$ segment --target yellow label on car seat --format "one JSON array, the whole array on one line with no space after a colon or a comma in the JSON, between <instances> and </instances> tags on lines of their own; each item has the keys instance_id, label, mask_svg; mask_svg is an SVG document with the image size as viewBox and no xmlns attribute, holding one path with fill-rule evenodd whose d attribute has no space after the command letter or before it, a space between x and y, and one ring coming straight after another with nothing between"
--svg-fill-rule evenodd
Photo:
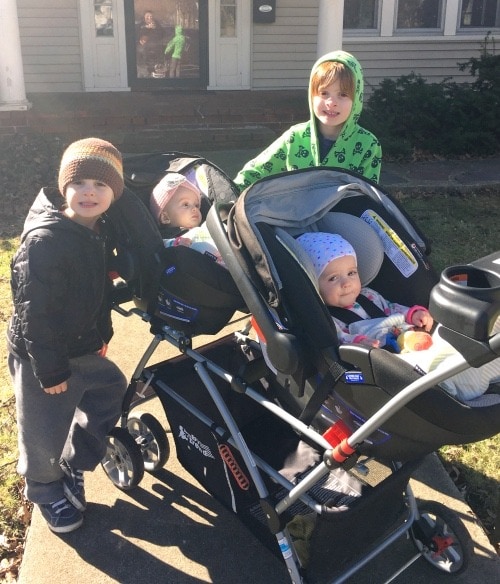
<instances>
[{"instance_id":1,"label":"yellow label on car seat","mask_svg":"<svg viewBox=\"0 0 500 584\"><path fill-rule=\"evenodd\" d=\"M377 233L382 241L385 253L395 266L401 273L405 277L409 277L418 269L418 262L408 247L397 234L375 211L368 209L360 217L373 228Z\"/></svg>"}]
</instances>

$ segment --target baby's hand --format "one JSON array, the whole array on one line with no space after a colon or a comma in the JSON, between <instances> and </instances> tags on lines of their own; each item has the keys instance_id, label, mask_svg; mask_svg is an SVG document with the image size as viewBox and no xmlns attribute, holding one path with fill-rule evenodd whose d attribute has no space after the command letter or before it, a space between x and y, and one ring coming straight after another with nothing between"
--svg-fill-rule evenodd
<instances>
[{"instance_id":1,"label":"baby's hand","mask_svg":"<svg viewBox=\"0 0 500 584\"><path fill-rule=\"evenodd\" d=\"M371 348L376 348L380 347L380 342L379 340L370 338L364 335L358 335L353 341L354 343Z\"/></svg>"},{"instance_id":2,"label":"baby's hand","mask_svg":"<svg viewBox=\"0 0 500 584\"><path fill-rule=\"evenodd\" d=\"M100 350L96 352L97 355L101 357L105 357L107 353L108 347L109 346L105 343L104 342Z\"/></svg>"},{"instance_id":3,"label":"baby's hand","mask_svg":"<svg viewBox=\"0 0 500 584\"><path fill-rule=\"evenodd\" d=\"M427 332L429 332L433 325L433 318L427 310L419 309L420 310L415 310L412 316L412 324L417 327L423 329Z\"/></svg>"},{"instance_id":4,"label":"baby's hand","mask_svg":"<svg viewBox=\"0 0 500 584\"><path fill-rule=\"evenodd\" d=\"M191 246L192 240L189 238L180 236L175 239L174 246L178 246L180 245L184 246L189 247Z\"/></svg>"}]
</instances>

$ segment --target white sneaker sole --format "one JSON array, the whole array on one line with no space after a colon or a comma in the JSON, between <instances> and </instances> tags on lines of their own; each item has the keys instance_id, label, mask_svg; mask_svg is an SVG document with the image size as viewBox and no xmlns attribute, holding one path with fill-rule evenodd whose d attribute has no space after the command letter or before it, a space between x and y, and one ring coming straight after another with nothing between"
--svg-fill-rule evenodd
<instances>
[{"instance_id":1,"label":"white sneaker sole","mask_svg":"<svg viewBox=\"0 0 500 584\"><path fill-rule=\"evenodd\" d=\"M70 525L62 526L54 526L47 522L47 524L49 528L52 532L59 533L68 533L73 531L77 529L82 525L83 521L83 516L80 520Z\"/></svg>"}]
</instances>

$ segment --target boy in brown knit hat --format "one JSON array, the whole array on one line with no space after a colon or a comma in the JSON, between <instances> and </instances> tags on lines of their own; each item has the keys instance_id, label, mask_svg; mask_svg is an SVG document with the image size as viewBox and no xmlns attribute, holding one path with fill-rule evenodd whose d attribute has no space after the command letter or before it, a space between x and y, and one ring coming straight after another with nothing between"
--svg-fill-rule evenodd
<instances>
[{"instance_id":1,"label":"boy in brown knit hat","mask_svg":"<svg viewBox=\"0 0 500 584\"><path fill-rule=\"evenodd\" d=\"M124 188L121 153L111 144L96 137L73 142L64 152L59 171L59 188L42 188L35 200L26 219L20 245L12 260L11 283L14 307L8 330L9 367L16 395L19 453L18 472L26 478L26 498L37 504L50 529L58 533L70 532L81 526L86 505L82 471L95 469L105 454L105 436L118 420L127 383L124 376L115 364L105 358L107 344L112 337L111 314L107 298L111 284L107 276L108 240L101 216L121 195Z\"/></svg>"}]
</instances>

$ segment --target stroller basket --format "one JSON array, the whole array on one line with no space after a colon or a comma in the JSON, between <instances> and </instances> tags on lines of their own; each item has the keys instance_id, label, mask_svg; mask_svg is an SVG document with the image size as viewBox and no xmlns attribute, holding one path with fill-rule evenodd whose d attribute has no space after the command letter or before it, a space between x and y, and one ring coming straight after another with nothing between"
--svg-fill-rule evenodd
<instances>
[{"instance_id":1,"label":"stroller basket","mask_svg":"<svg viewBox=\"0 0 500 584\"><path fill-rule=\"evenodd\" d=\"M166 413L175 443L177 457L186 470L226 507L237 515L251 532L279 557L283 555L282 542L290 542L297 551L290 552L290 559L296 556L308 578L321 582L334 571L353 563L359 570L358 550L376 544L383 549L392 542L387 533L399 536L406 532L413 519L414 509L406 505L405 487L420 461L394 466L366 461L369 466L376 466L377 480L373 485L360 473L352 474L341 468L328 469L324 464L322 454L327 443L298 420L283 419L268 400L270 390L265 380L256 379L265 369L259 357L253 360L241 346L241 338L228 335L195 351L186 348L185 354L141 370L139 386L131 386L129 410L144 401L144 383L150 394L158 397ZM302 483L308 483L300 495L291 496L291 490ZM365 525L361 534L352 526ZM239 371L236 377L228 371Z\"/></svg>"},{"instance_id":2,"label":"stroller basket","mask_svg":"<svg viewBox=\"0 0 500 584\"><path fill-rule=\"evenodd\" d=\"M375 490L359 477L353 477L341 469L335 469L314 484L305 495L322 511L319 515L301 501L294 503L279 518L272 507L284 499L292 486L310 471L320 460L319 452L300 440L296 432L267 411L250 407L247 400L216 381L225 402L230 404L232 414L247 446L258 464L276 480L275 468L293 484L282 486L269 479L264 480L269 499L269 508L264 506L236 444L227 438L225 425L202 383L193 382L192 373L187 379L172 371L167 363L154 370L156 390L169 419L179 461L209 492L229 509L270 549L280 558L281 552L273 533L286 525L296 546L300 547L301 563L307 566L308 577L322 578L353 558L353 550L371 544L408 517L408 511L404 504L404 488L419 462L408 464L394 473L386 469L386 478ZM225 344L215 349L203 352L204 356L220 364L222 354L230 352ZM362 535L358 534L347 543L345 534L352 525L366 525ZM189 413L182 402L181 397L189 402ZM344 549L337 544L344 541Z\"/></svg>"}]
</instances>

